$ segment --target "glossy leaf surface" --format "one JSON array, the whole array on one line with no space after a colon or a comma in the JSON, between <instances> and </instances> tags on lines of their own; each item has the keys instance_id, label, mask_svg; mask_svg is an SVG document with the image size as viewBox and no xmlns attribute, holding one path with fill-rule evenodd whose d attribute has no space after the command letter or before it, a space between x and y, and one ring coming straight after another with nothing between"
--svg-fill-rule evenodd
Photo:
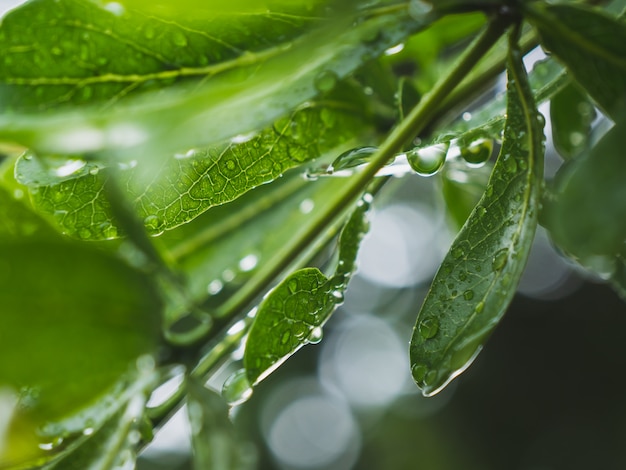
<instances>
[{"instance_id":1,"label":"glossy leaf surface","mask_svg":"<svg viewBox=\"0 0 626 470\"><path fill-rule=\"evenodd\" d=\"M387 9L382 1L364 8L360 3L321 0L313 2L279 2L270 8L260 9L258 4L241 11L195 16L192 11L172 19L126 8L114 11L87 1L69 0L36 0L6 15L0 27L0 48L6 52L0 64L0 96L6 103L0 116L0 139L19 142L43 154L78 154L109 149L132 153L133 158L153 159L157 155L217 143L264 128L305 101L332 88L338 80L426 24L409 16L405 4Z\"/></svg>"},{"instance_id":2,"label":"glossy leaf surface","mask_svg":"<svg viewBox=\"0 0 626 470\"><path fill-rule=\"evenodd\" d=\"M543 165L543 137L533 98L519 52L515 50L510 55L508 67L508 103L503 145L485 193L457 236L437 273L417 319L412 338L410 350L413 377L425 395L430 396L438 392L469 365L501 318L513 296L527 258L536 227Z\"/></svg>"},{"instance_id":3,"label":"glossy leaf surface","mask_svg":"<svg viewBox=\"0 0 626 470\"><path fill-rule=\"evenodd\" d=\"M146 174L145 165L125 169L121 173L124 185L139 217L143 220L148 232L156 234L188 222L210 208L231 201L253 188L277 178L287 170L319 157L355 137L364 134L368 128L365 111L351 100L355 94L355 90L342 88L343 97L329 96L327 102L312 103L296 111L290 116L276 122L273 126L241 143L228 143L218 147L196 150L167 159L157 171ZM54 217L63 232L82 239L102 239L118 237L121 233L110 213L110 207L103 190L110 173L107 168L100 169L98 164L76 160L63 161L50 169L51 159L43 160L28 154L17 162L16 174L21 183L30 186L34 205ZM70 171L75 161L77 170L69 174L63 173Z\"/></svg>"},{"instance_id":4,"label":"glossy leaf surface","mask_svg":"<svg viewBox=\"0 0 626 470\"><path fill-rule=\"evenodd\" d=\"M249 382L254 385L263 379L290 356L305 344L320 342L322 333L321 328L339 304L343 303L343 293L355 268L355 260L361 238L368 228L366 213L370 203L362 201L360 205L353 213L342 232L339 241L339 258L335 274L329 278L316 268L305 268L297 271L288 276L266 296L260 305L254 322L249 334L244 355L244 364Z\"/></svg>"},{"instance_id":5,"label":"glossy leaf surface","mask_svg":"<svg viewBox=\"0 0 626 470\"><path fill-rule=\"evenodd\" d=\"M530 18L540 34L543 46L564 64L574 77L596 101L601 108L611 117L615 117L626 96L626 23L600 11L578 5L559 4L551 5L541 2L527 3Z\"/></svg>"},{"instance_id":6,"label":"glossy leaf surface","mask_svg":"<svg viewBox=\"0 0 626 470\"><path fill-rule=\"evenodd\" d=\"M17 463L43 457L39 445L45 448L61 435L80 431L89 425L97 426L115 403L127 379L131 380L138 372L136 360L154 353L159 335L160 313L160 300L151 283L141 274L108 255L83 247L51 242L1 241L0 246L0 303L3 309L0 319L0 356L4 358L0 363L0 387L17 395L18 403L6 438L7 442L0 460L2 464ZM85 273L89 273L90 283L85 283Z\"/></svg>"}]
</instances>

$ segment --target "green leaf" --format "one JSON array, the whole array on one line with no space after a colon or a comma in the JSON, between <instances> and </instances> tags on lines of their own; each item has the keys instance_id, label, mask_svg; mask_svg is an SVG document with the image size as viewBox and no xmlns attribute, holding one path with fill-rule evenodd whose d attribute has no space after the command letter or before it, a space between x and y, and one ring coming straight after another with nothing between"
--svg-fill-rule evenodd
<instances>
[{"instance_id":1,"label":"green leaf","mask_svg":"<svg viewBox=\"0 0 626 470\"><path fill-rule=\"evenodd\" d=\"M269 8L252 5L243 11L196 15L194 10L176 16L175 20L156 14L150 15L128 8L117 11L99 7L92 2L72 0L35 0L9 13L0 25L0 49L5 51L0 66L0 95L5 103L0 118L0 140L19 142L41 154L79 154L111 148L139 160L217 143L264 128L302 103L332 88L336 82L426 24L431 18L415 19L408 15L406 5L389 6L386 2L368 3L331 0L280 2Z\"/></svg>"},{"instance_id":2,"label":"green leaf","mask_svg":"<svg viewBox=\"0 0 626 470\"><path fill-rule=\"evenodd\" d=\"M362 236L368 229L368 223L365 216L369 205L369 201L361 200L359 207L354 211L343 230L339 240L339 257L335 274L329 278L316 268L305 268L297 271L288 276L266 296L261 303L247 339L244 357L244 365L249 383L255 385L268 375L305 344L320 342L322 333L321 328L339 304L343 302L343 293L355 268L355 259Z\"/></svg>"},{"instance_id":3,"label":"green leaf","mask_svg":"<svg viewBox=\"0 0 626 470\"><path fill-rule=\"evenodd\" d=\"M442 192L447 208L448 214L453 230L458 231L465 223L474 208L482 196L488 183L489 177L492 171L492 165L488 163L480 168L469 168L466 163L458 160L454 160L446 162L441 173L442 188Z\"/></svg>"},{"instance_id":4,"label":"green leaf","mask_svg":"<svg viewBox=\"0 0 626 470\"><path fill-rule=\"evenodd\" d=\"M128 383L133 381L151 361L159 339L161 303L152 283L142 274L109 255L83 246L50 242L0 241L0 303L3 309L0 318L0 366L0 387L16 395L18 400L0 458L0 465L15 465L29 461L49 458L54 452L41 450L60 443L64 435L81 431L87 427L97 427L110 414Z\"/></svg>"},{"instance_id":5,"label":"green leaf","mask_svg":"<svg viewBox=\"0 0 626 470\"><path fill-rule=\"evenodd\" d=\"M193 461L195 470L241 470L255 468L254 453L249 452L249 444L245 447L237 435L234 427L229 418L229 407L221 396L203 386L200 382L191 378L187 378L187 410L191 427L193 448Z\"/></svg>"},{"instance_id":6,"label":"green leaf","mask_svg":"<svg viewBox=\"0 0 626 470\"><path fill-rule=\"evenodd\" d=\"M543 148L541 126L519 51L515 49L509 55L509 69L507 117L503 145L485 193L456 238L437 273L417 319L412 338L410 350L413 377L427 397L438 392L469 365L504 313L513 296L529 252L536 226L543 166Z\"/></svg>"},{"instance_id":7,"label":"green leaf","mask_svg":"<svg viewBox=\"0 0 626 470\"><path fill-rule=\"evenodd\" d=\"M88 428L85 437L78 438L61 458L46 466L42 470L108 470L112 468L134 468L135 456L134 446L138 440L137 422L141 419L145 400L141 388L146 388L146 383L139 383L139 387L135 386L135 394L130 396L130 400L121 405L119 411L105 422L99 430Z\"/></svg>"},{"instance_id":8,"label":"green leaf","mask_svg":"<svg viewBox=\"0 0 626 470\"><path fill-rule=\"evenodd\" d=\"M227 143L221 146L187 152L165 161L155 174L145 175L142 165L122 171L122 182L139 216L150 233L157 234L190 221L210 208L233 200L253 188L277 178L287 170L322 156L368 130L365 112L354 103L358 96L354 90L343 85L337 87L342 96L328 95L327 99L302 106L290 116L279 120L271 127L241 143ZM16 174L19 181L30 186L34 205L44 212L53 215L63 232L82 239L101 239L119 236L120 231L110 212L110 207L103 190L110 171L94 163L75 160L64 160L52 168L49 159L35 158L28 153L17 162ZM75 161L77 170L68 175Z\"/></svg>"},{"instance_id":9,"label":"green leaf","mask_svg":"<svg viewBox=\"0 0 626 470\"><path fill-rule=\"evenodd\" d=\"M527 2L525 4L527 14L540 35L543 46L565 65L574 78L579 82L610 117L615 117L617 111L623 103L626 96L626 23L597 10L580 5L557 4L552 5L542 2Z\"/></svg>"},{"instance_id":10,"label":"green leaf","mask_svg":"<svg viewBox=\"0 0 626 470\"><path fill-rule=\"evenodd\" d=\"M0 185L0 240L7 239L11 239L18 240L26 237L53 238L56 234L50 225L31 209L23 199L24 195L22 190L18 189L11 193L4 187Z\"/></svg>"},{"instance_id":11,"label":"green leaf","mask_svg":"<svg viewBox=\"0 0 626 470\"><path fill-rule=\"evenodd\" d=\"M596 116L595 110L587 95L574 84L570 84L564 88L551 99L550 106L550 118L552 129L552 136L555 147L561 156L566 159L570 159L578 155L588 147L591 130L591 124Z\"/></svg>"},{"instance_id":12,"label":"green leaf","mask_svg":"<svg viewBox=\"0 0 626 470\"><path fill-rule=\"evenodd\" d=\"M624 163L624 132L626 132L626 114L622 113L615 125L591 150L563 166L555 178L552 199L548 201L541 218L549 229L553 239L559 246L582 264L603 275L609 275L615 267L615 257L622 252L626 235L626 173L622 170Z\"/></svg>"},{"instance_id":13,"label":"green leaf","mask_svg":"<svg viewBox=\"0 0 626 470\"><path fill-rule=\"evenodd\" d=\"M175 260L177 268L186 276L188 292L195 301L202 302L208 298L207 307L218 316L223 314L222 304L249 283L258 282L264 275L260 270L276 260L282 250L292 242L310 223L328 200L328 194L334 194L345 183L337 179L321 179L315 182L305 181L300 175L290 174L269 185L261 186L229 204L213 208L192 222L165 233L159 240L165 248L167 256Z\"/></svg>"}]
</instances>

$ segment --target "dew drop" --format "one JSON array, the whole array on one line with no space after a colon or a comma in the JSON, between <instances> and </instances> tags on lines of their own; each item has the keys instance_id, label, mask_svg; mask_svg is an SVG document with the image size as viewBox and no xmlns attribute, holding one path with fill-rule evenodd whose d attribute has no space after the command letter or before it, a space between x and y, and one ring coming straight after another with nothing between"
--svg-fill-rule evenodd
<instances>
[{"instance_id":1,"label":"dew drop","mask_svg":"<svg viewBox=\"0 0 626 470\"><path fill-rule=\"evenodd\" d=\"M87 228L83 228L78 231L78 237L84 240L90 239L92 236L92 231Z\"/></svg>"},{"instance_id":2,"label":"dew drop","mask_svg":"<svg viewBox=\"0 0 626 470\"><path fill-rule=\"evenodd\" d=\"M116 16L120 16L124 14L125 10L124 6L122 4L115 2L110 2L104 5L104 9L110 12Z\"/></svg>"},{"instance_id":3,"label":"dew drop","mask_svg":"<svg viewBox=\"0 0 626 470\"><path fill-rule=\"evenodd\" d=\"M338 78L335 72L331 71L324 71L319 74L314 80L314 84L316 88L319 92L328 92L332 90L335 86L337 82Z\"/></svg>"},{"instance_id":4,"label":"dew drop","mask_svg":"<svg viewBox=\"0 0 626 470\"><path fill-rule=\"evenodd\" d=\"M468 300L472 300L474 297L474 292L471 290L466 290L463 294L464 299L470 301Z\"/></svg>"},{"instance_id":5,"label":"dew drop","mask_svg":"<svg viewBox=\"0 0 626 470\"><path fill-rule=\"evenodd\" d=\"M419 175L428 177L433 175L440 171L444 165L449 147L449 143L443 143L424 148L412 150L406 153L407 160L412 169Z\"/></svg>"},{"instance_id":6,"label":"dew drop","mask_svg":"<svg viewBox=\"0 0 626 470\"><path fill-rule=\"evenodd\" d=\"M315 204L313 200L307 198L302 201L299 206L299 211L303 214L307 214L311 213L314 209L315 208Z\"/></svg>"},{"instance_id":7,"label":"dew drop","mask_svg":"<svg viewBox=\"0 0 626 470\"><path fill-rule=\"evenodd\" d=\"M384 55L387 56L395 55L403 50L405 46L404 43L401 43L397 45L389 48L384 51Z\"/></svg>"},{"instance_id":8,"label":"dew drop","mask_svg":"<svg viewBox=\"0 0 626 470\"><path fill-rule=\"evenodd\" d=\"M254 254L249 254L240 260L238 264L239 269L243 272L248 272L252 270L257 266L258 262L258 257Z\"/></svg>"},{"instance_id":9,"label":"dew drop","mask_svg":"<svg viewBox=\"0 0 626 470\"><path fill-rule=\"evenodd\" d=\"M291 337L291 332L289 331L285 331L282 336L281 339L281 343L282 345L286 345L289 341Z\"/></svg>"},{"instance_id":10,"label":"dew drop","mask_svg":"<svg viewBox=\"0 0 626 470\"><path fill-rule=\"evenodd\" d=\"M217 294L223 289L224 285L222 281L218 279L215 279L209 283L207 287L207 291L209 295L215 295Z\"/></svg>"},{"instance_id":11,"label":"dew drop","mask_svg":"<svg viewBox=\"0 0 626 470\"><path fill-rule=\"evenodd\" d=\"M150 215L146 217L145 216L144 222L145 226L150 230L154 231L159 229L160 223L159 218L155 215Z\"/></svg>"},{"instance_id":12,"label":"dew drop","mask_svg":"<svg viewBox=\"0 0 626 470\"><path fill-rule=\"evenodd\" d=\"M469 112L464 112L462 115L462 117L463 121L467 122L471 120L472 118L472 114Z\"/></svg>"},{"instance_id":13,"label":"dew drop","mask_svg":"<svg viewBox=\"0 0 626 470\"><path fill-rule=\"evenodd\" d=\"M467 146L461 147L461 156L469 166L474 168L483 166L490 158L493 152L493 140L489 139L478 139Z\"/></svg>"},{"instance_id":14,"label":"dew drop","mask_svg":"<svg viewBox=\"0 0 626 470\"><path fill-rule=\"evenodd\" d=\"M40 443L38 446L41 450L48 451L52 450L56 448L63 443L63 438L61 437L55 437L52 441L44 443Z\"/></svg>"},{"instance_id":15,"label":"dew drop","mask_svg":"<svg viewBox=\"0 0 626 470\"><path fill-rule=\"evenodd\" d=\"M350 150L345 152L340 155L333 161L328 170L328 173L332 173L336 171L352 168L368 162L373 154L375 154L378 149L375 147L367 146Z\"/></svg>"},{"instance_id":16,"label":"dew drop","mask_svg":"<svg viewBox=\"0 0 626 470\"><path fill-rule=\"evenodd\" d=\"M418 329L420 334L424 339L428 339L432 338L437 334L439 327L439 323L436 319L428 318L420 322Z\"/></svg>"},{"instance_id":17,"label":"dew drop","mask_svg":"<svg viewBox=\"0 0 626 470\"><path fill-rule=\"evenodd\" d=\"M579 132L572 132L569 136L569 140L572 145L575 146L581 146L584 142L585 138L584 134L583 134Z\"/></svg>"},{"instance_id":18,"label":"dew drop","mask_svg":"<svg viewBox=\"0 0 626 470\"><path fill-rule=\"evenodd\" d=\"M507 263L508 259L508 249L504 248L506 249L499 250L495 255L493 259L492 266L494 270L500 270L504 268Z\"/></svg>"},{"instance_id":19,"label":"dew drop","mask_svg":"<svg viewBox=\"0 0 626 470\"><path fill-rule=\"evenodd\" d=\"M475 312L477 313L481 313L484 309L485 304L484 301L480 301L476 306L475 308Z\"/></svg>"},{"instance_id":20,"label":"dew drop","mask_svg":"<svg viewBox=\"0 0 626 470\"><path fill-rule=\"evenodd\" d=\"M508 155L504 157L503 164L506 172L510 173L514 173L517 171L518 167L516 160L512 156Z\"/></svg>"},{"instance_id":21,"label":"dew drop","mask_svg":"<svg viewBox=\"0 0 626 470\"><path fill-rule=\"evenodd\" d=\"M186 46L188 43L186 36L182 33L177 31L178 32L174 32L172 36L172 40L173 44L177 46L182 47Z\"/></svg>"},{"instance_id":22,"label":"dew drop","mask_svg":"<svg viewBox=\"0 0 626 470\"><path fill-rule=\"evenodd\" d=\"M428 367L426 365L422 364L416 364L411 368L411 372L414 379L419 385L422 385L425 377L428 371Z\"/></svg>"},{"instance_id":23,"label":"dew drop","mask_svg":"<svg viewBox=\"0 0 626 470\"><path fill-rule=\"evenodd\" d=\"M295 279L291 279L288 283L288 289L289 289L291 293L295 293L298 291L299 287L299 282Z\"/></svg>"},{"instance_id":24,"label":"dew drop","mask_svg":"<svg viewBox=\"0 0 626 470\"><path fill-rule=\"evenodd\" d=\"M98 174L100 169L98 166L95 166L89 169L89 174L94 176Z\"/></svg>"},{"instance_id":25,"label":"dew drop","mask_svg":"<svg viewBox=\"0 0 626 470\"><path fill-rule=\"evenodd\" d=\"M54 169L54 175L61 177L65 177L74 174L86 166L86 162L82 160L70 159L72 160L67 160L64 164Z\"/></svg>"},{"instance_id":26,"label":"dew drop","mask_svg":"<svg viewBox=\"0 0 626 470\"><path fill-rule=\"evenodd\" d=\"M340 290L334 290L331 294L337 304L338 303L343 302L344 298L344 295L342 291Z\"/></svg>"},{"instance_id":27,"label":"dew drop","mask_svg":"<svg viewBox=\"0 0 626 470\"><path fill-rule=\"evenodd\" d=\"M323 329L320 327L314 327L310 332L306 339L307 342L311 344L317 344L321 342L323 338Z\"/></svg>"},{"instance_id":28,"label":"dew drop","mask_svg":"<svg viewBox=\"0 0 626 470\"><path fill-rule=\"evenodd\" d=\"M453 249L451 253L453 258L457 259L463 256L464 252L462 251L464 250L459 247Z\"/></svg>"},{"instance_id":29,"label":"dew drop","mask_svg":"<svg viewBox=\"0 0 626 470\"><path fill-rule=\"evenodd\" d=\"M245 369L240 369L227 378L222 389L222 397L232 406L240 405L248 400L252 396L253 390L247 378Z\"/></svg>"}]
</instances>

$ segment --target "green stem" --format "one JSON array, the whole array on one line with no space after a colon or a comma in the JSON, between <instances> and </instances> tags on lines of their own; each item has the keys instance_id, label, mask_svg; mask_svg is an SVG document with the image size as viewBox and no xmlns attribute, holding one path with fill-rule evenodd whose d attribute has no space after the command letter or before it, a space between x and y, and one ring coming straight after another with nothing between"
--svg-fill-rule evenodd
<instances>
[{"instance_id":1,"label":"green stem","mask_svg":"<svg viewBox=\"0 0 626 470\"><path fill-rule=\"evenodd\" d=\"M488 52L505 31L509 24L509 20L497 17L493 20L486 29L461 56L444 79L438 82L435 86L390 134L362 172L355 174L322 210L316 213L312 221L261 268L255 277L259 281L248 283L217 310L217 316L228 316L244 308L262 293L268 281L275 278L288 267L295 258L312 243L335 220L347 211L351 205L365 190L378 171L398 152L402 150L403 145L423 130L440 107L443 101L466 76L480 59Z\"/></svg>"}]
</instances>

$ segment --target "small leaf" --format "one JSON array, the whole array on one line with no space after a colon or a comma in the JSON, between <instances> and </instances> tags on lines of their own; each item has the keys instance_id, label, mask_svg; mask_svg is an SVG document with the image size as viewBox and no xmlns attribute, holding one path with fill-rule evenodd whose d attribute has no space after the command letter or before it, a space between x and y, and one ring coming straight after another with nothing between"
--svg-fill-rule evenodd
<instances>
[{"instance_id":1,"label":"small leaf","mask_svg":"<svg viewBox=\"0 0 626 470\"><path fill-rule=\"evenodd\" d=\"M355 261L361 238L368 228L368 223L365 216L370 203L367 194L351 216L343 230L339 240L339 259L335 274L329 278L316 268L305 268L297 271L286 277L261 303L247 340L244 356L244 363L249 383L255 385L269 374L305 344L320 342L322 334L321 328L339 304L343 303L343 293L355 268Z\"/></svg>"},{"instance_id":2,"label":"small leaf","mask_svg":"<svg viewBox=\"0 0 626 470\"><path fill-rule=\"evenodd\" d=\"M0 387L14 392L18 398L18 405L6 437L7 443L0 457L1 464L14 465L55 455L48 448L56 446L64 435L78 432L89 426L98 427L115 406L123 390L151 361L159 339L161 303L153 285L145 276L107 254L79 245L71 245L53 242L0 241L0 303L3 307L0 323Z\"/></svg>"},{"instance_id":3,"label":"small leaf","mask_svg":"<svg viewBox=\"0 0 626 470\"><path fill-rule=\"evenodd\" d=\"M587 95L576 86L571 83L553 97L550 103L550 113L553 142L560 155L565 159L570 159L577 156L588 147L591 130L591 124L596 116L595 110Z\"/></svg>"},{"instance_id":4,"label":"small leaf","mask_svg":"<svg viewBox=\"0 0 626 470\"><path fill-rule=\"evenodd\" d=\"M368 126L365 114L347 99L354 91L340 87L344 94L342 98L328 97L328 102L310 103L258 134L249 136L247 141L191 151L167 160L157 172L146 176L142 165L122 171L122 182L134 203L137 213L150 233L158 234L190 221L210 208L233 200L255 187L278 178L287 170L324 155L351 139L368 131ZM27 154L18 161L16 169L18 180L32 188L31 192L34 205L54 217L63 232L82 239L105 239L120 236L120 231L112 217L103 189L110 171L91 162L83 162L83 166L71 174L59 173L58 168L49 169L50 159L42 160ZM61 169L68 165L63 159Z\"/></svg>"},{"instance_id":5,"label":"small leaf","mask_svg":"<svg viewBox=\"0 0 626 470\"><path fill-rule=\"evenodd\" d=\"M434 395L469 365L504 313L513 296L529 252L536 226L543 165L543 146L540 122L519 51L515 49L510 52L508 64L508 103L503 145L485 193L456 238L437 273L417 319L412 338L410 350L413 377L426 396Z\"/></svg>"},{"instance_id":6,"label":"small leaf","mask_svg":"<svg viewBox=\"0 0 626 470\"><path fill-rule=\"evenodd\" d=\"M581 5L558 4L552 5L542 2L528 2L524 4L530 20L539 32L543 46L565 65L574 78L579 82L610 117L615 117L617 111L626 97L626 23L597 10Z\"/></svg>"},{"instance_id":7,"label":"small leaf","mask_svg":"<svg viewBox=\"0 0 626 470\"><path fill-rule=\"evenodd\" d=\"M194 470L242 470L255 468L255 454L248 443L241 442L232 423L229 418L229 408L222 397L205 387L199 382L191 378L187 378L187 410L192 432Z\"/></svg>"}]
</instances>

